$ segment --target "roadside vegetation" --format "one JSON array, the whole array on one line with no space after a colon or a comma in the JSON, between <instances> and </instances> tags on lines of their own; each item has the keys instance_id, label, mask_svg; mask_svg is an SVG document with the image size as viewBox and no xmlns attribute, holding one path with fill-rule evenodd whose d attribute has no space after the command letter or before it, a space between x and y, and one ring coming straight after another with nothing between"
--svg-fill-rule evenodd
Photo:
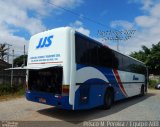
<instances>
[{"instance_id":1,"label":"roadside vegetation","mask_svg":"<svg viewBox=\"0 0 160 127\"><path fill-rule=\"evenodd\" d=\"M156 84L160 83L160 79L158 80L152 80L154 79L151 80L150 78L148 88L153 89L154 89Z\"/></svg>"},{"instance_id":2,"label":"roadside vegetation","mask_svg":"<svg viewBox=\"0 0 160 127\"><path fill-rule=\"evenodd\" d=\"M156 43L158 44L153 44L151 48L149 48L143 45L141 50L140 50L136 52L133 52L129 55L145 63L148 68L149 76L150 74L158 76L159 75L160 77L160 42ZM156 79L150 79L149 82L149 86L147 87L152 88L154 88L157 83L160 83L160 79L154 80Z\"/></svg>"},{"instance_id":3,"label":"roadside vegetation","mask_svg":"<svg viewBox=\"0 0 160 127\"><path fill-rule=\"evenodd\" d=\"M158 44L153 44L151 48L145 47L147 46L142 46L142 49L139 51L137 52L133 52L129 55L145 63L149 70L149 74L158 75L160 75L160 42L156 43Z\"/></svg>"},{"instance_id":4,"label":"roadside vegetation","mask_svg":"<svg viewBox=\"0 0 160 127\"><path fill-rule=\"evenodd\" d=\"M13 98L22 97L24 95L25 91L24 87L22 86L24 85L14 86L12 87L8 84L1 84L0 87L0 100L7 100Z\"/></svg>"}]
</instances>

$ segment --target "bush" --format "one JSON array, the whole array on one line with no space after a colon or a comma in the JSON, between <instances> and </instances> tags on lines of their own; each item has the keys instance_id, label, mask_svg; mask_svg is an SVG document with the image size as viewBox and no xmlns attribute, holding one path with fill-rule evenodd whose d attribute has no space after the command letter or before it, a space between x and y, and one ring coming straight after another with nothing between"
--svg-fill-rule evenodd
<instances>
[{"instance_id":1,"label":"bush","mask_svg":"<svg viewBox=\"0 0 160 127\"><path fill-rule=\"evenodd\" d=\"M158 83L160 83L160 80L156 81L158 80L151 80L150 78L149 82L149 86L147 87L151 88L155 88L155 85Z\"/></svg>"},{"instance_id":2,"label":"bush","mask_svg":"<svg viewBox=\"0 0 160 127\"><path fill-rule=\"evenodd\" d=\"M14 94L18 92L23 90L24 92L24 89L22 85L16 86L11 87L10 85L6 84L1 84L0 87L0 96L5 95Z\"/></svg>"}]
</instances>

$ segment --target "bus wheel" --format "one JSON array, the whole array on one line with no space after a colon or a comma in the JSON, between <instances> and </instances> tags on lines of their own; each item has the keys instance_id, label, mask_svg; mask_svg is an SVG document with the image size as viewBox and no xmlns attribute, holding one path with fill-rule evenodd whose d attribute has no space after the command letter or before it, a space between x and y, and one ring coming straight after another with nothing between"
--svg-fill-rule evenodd
<instances>
[{"instance_id":1,"label":"bus wheel","mask_svg":"<svg viewBox=\"0 0 160 127\"><path fill-rule=\"evenodd\" d=\"M112 91L109 89L108 89L105 94L104 98L104 102L103 109L110 109L113 103L113 94L114 96L113 92L114 91Z\"/></svg>"},{"instance_id":2,"label":"bus wheel","mask_svg":"<svg viewBox=\"0 0 160 127\"><path fill-rule=\"evenodd\" d=\"M141 86L141 91L140 96L144 96L145 92L144 94L144 85Z\"/></svg>"}]
</instances>

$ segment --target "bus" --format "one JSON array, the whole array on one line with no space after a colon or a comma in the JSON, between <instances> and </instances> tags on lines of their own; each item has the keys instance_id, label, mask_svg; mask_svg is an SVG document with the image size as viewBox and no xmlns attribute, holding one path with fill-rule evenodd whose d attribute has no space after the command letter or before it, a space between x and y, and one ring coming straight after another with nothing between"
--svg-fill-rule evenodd
<instances>
[{"instance_id":1,"label":"bus","mask_svg":"<svg viewBox=\"0 0 160 127\"><path fill-rule=\"evenodd\" d=\"M26 99L30 101L36 102L53 106L63 109L74 110L78 110L89 109L101 106L105 109L109 109L115 101L123 99L137 95L144 95L147 91L147 67L140 61L116 51L97 41L78 32L74 29L70 27L61 27L39 33L31 37L29 44L28 53L28 57L27 66L24 68L27 69L26 84Z\"/></svg>"}]
</instances>

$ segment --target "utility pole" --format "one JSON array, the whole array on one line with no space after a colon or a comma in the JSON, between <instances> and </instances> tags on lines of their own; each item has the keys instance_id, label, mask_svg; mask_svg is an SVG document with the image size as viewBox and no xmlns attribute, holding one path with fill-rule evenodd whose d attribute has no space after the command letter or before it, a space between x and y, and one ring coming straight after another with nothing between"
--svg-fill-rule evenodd
<instances>
[{"instance_id":1,"label":"utility pole","mask_svg":"<svg viewBox=\"0 0 160 127\"><path fill-rule=\"evenodd\" d=\"M117 51L119 51L119 40L117 40Z\"/></svg>"},{"instance_id":2,"label":"utility pole","mask_svg":"<svg viewBox=\"0 0 160 127\"><path fill-rule=\"evenodd\" d=\"M23 62L23 66L25 66L25 44L24 46L24 51Z\"/></svg>"},{"instance_id":3,"label":"utility pole","mask_svg":"<svg viewBox=\"0 0 160 127\"><path fill-rule=\"evenodd\" d=\"M119 51L119 45L120 37L118 36L117 35L115 40L117 41L117 51Z\"/></svg>"},{"instance_id":4,"label":"utility pole","mask_svg":"<svg viewBox=\"0 0 160 127\"><path fill-rule=\"evenodd\" d=\"M12 64L11 77L11 87L13 87L13 73L14 61L14 50L12 50Z\"/></svg>"}]
</instances>

